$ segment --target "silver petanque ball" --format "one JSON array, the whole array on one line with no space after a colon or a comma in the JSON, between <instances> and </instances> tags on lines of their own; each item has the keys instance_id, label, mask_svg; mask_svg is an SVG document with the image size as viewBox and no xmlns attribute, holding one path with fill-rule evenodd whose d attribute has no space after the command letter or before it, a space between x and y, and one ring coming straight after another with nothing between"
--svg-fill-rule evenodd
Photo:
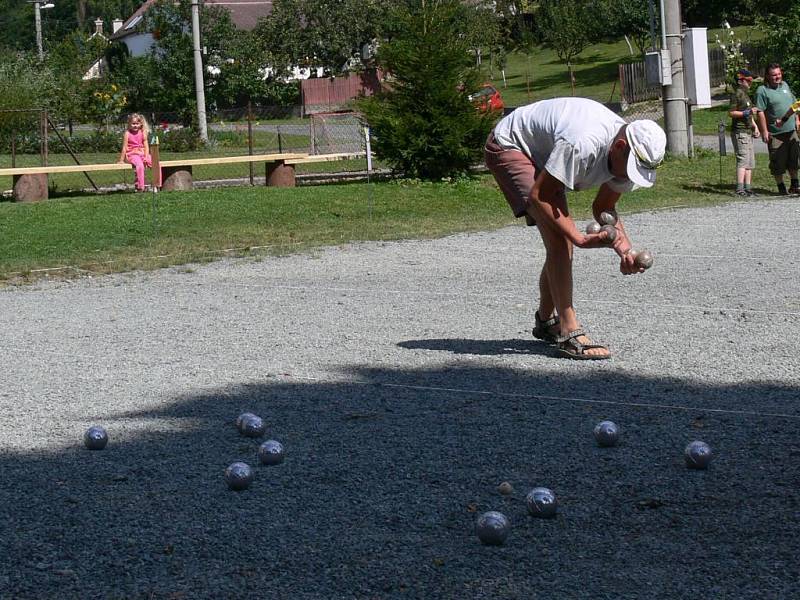
<instances>
[{"instance_id":1,"label":"silver petanque ball","mask_svg":"<svg viewBox=\"0 0 800 600\"><path fill-rule=\"evenodd\" d=\"M238 491L244 490L250 485L254 478L254 473L248 464L241 462L234 462L225 469L224 478L226 483L231 490Z\"/></svg>"},{"instance_id":2,"label":"silver petanque ball","mask_svg":"<svg viewBox=\"0 0 800 600\"><path fill-rule=\"evenodd\" d=\"M600 215L600 222L605 225L616 225L617 219L615 215L611 212L603 211Z\"/></svg>"},{"instance_id":3,"label":"silver petanque ball","mask_svg":"<svg viewBox=\"0 0 800 600\"><path fill-rule=\"evenodd\" d=\"M485 545L502 545L508 536L510 529L510 523L507 517L501 513L494 510L481 514L476 523L476 533L480 541Z\"/></svg>"},{"instance_id":4,"label":"silver petanque ball","mask_svg":"<svg viewBox=\"0 0 800 600\"><path fill-rule=\"evenodd\" d=\"M241 432L244 421L253 417L258 416L253 413L248 412L244 412L237 417L236 422L236 428Z\"/></svg>"},{"instance_id":5,"label":"silver petanque ball","mask_svg":"<svg viewBox=\"0 0 800 600\"><path fill-rule=\"evenodd\" d=\"M713 457L713 452L710 446L704 442L700 441L694 441L687 445L684 454L686 466L691 469L706 469Z\"/></svg>"},{"instance_id":6,"label":"silver petanque ball","mask_svg":"<svg viewBox=\"0 0 800 600\"><path fill-rule=\"evenodd\" d=\"M258 451L258 455L261 463L265 465L276 465L282 463L285 457L285 453L283 445L279 442L275 440L267 440L261 444Z\"/></svg>"},{"instance_id":7,"label":"silver petanque ball","mask_svg":"<svg viewBox=\"0 0 800 600\"><path fill-rule=\"evenodd\" d=\"M242 435L253 438L262 436L265 432L266 426L262 419L255 415L251 415L243 420L239 430Z\"/></svg>"},{"instance_id":8,"label":"silver petanque ball","mask_svg":"<svg viewBox=\"0 0 800 600\"><path fill-rule=\"evenodd\" d=\"M601 226L601 232L606 232L607 236L605 242L610 244L614 242L617 236L617 232L616 228L612 225L607 225Z\"/></svg>"},{"instance_id":9,"label":"silver petanque ball","mask_svg":"<svg viewBox=\"0 0 800 600\"><path fill-rule=\"evenodd\" d=\"M611 447L616 445L619 440L619 430L617 426L614 422L605 419L597 424L594 429L594 436L598 445L602 447Z\"/></svg>"},{"instance_id":10,"label":"silver petanque ball","mask_svg":"<svg viewBox=\"0 0 800 600\"><path fill-rule=\"evenodd\" d=\"M634 259L635 265L640 268L647 269L653 266L654 259L652 253L645 249L640 251L635 252Z\"/></svg>"},{"instance_id":11,"label":"silver petanque ball","mask_svg":"<svg viewBox=\"0 0 800 600\"><path fill-rule=\"evenodd\" d=\"M105 429L100 426L92 426L84 433L84 444L87 449L92 450L101 450L105 448L108 442L108 435Z\"/></svg>"},{"instance_id":12,"label":"silver petanque ball","mask_svg":"<svg viewBox=\"0 0 800 600\"><path fill-rule=\"evenodd\" d=\"M550 489L542 487L538 487L531 490L526 497L527 510L532 516L540 518L551 518L556 515L558 504L555 494Z\"/></svg>"},{"instance_id":13,"label":"silver petanque ball","mask_svg":"<svg viewBox=\"0 0 800 600\"><path fill-rule=\"evenodd\" d=\"M595 234L599 233L601 229L601 225L599 223L595 222L591 222L587 225L586 229L586 233L589 234Z\"/></svg>"}]
</instances>

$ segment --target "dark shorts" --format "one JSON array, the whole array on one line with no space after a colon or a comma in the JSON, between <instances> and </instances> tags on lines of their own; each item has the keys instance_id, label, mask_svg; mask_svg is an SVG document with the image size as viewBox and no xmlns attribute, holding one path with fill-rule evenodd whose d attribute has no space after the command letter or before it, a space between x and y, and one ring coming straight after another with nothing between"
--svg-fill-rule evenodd
<instances>
[{"instance_id":1,"label":"dark shorts","mask_svg":"<svg viewBox=\"0 0 800 600\"><path fill-rule=\"evenodd\" d=\"M770 171L773 176L781 176L788 170L794 171L800 169L800 139L796 130L791 132L771 135L768 147L770 163Z\"/></svg>"},{"instance_id":2,"label":"dark shorts","mask_svg":"<svg viewBox=\"0 0 800 600\"><path fill-rule=\"evenodd\" d=\"M528 225L535 225L535 221L527 213L530 195L537 172L537 167L531 158L517 150L503 149L495 140L492 132L487 139L484 151L485 163L493 175L512 210L514 215L518 218L524 216Z\"/></svg>"}]
</instances>

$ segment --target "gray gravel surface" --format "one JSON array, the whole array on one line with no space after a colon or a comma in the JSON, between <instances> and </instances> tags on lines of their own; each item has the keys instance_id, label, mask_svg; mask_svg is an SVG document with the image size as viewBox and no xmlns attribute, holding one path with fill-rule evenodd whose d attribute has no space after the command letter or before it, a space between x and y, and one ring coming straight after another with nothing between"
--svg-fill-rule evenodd
<instances>
[{"instance_id":1,"label":"gray gravel surface","mask_svg":"<svg viewBox=\"0 0 800 600\"><path fill-rule=\"evenodd\" d=\"M798 470L800 410L800 285L797 240L800 200L783 198L631 215L625 221L635 243L655 253L656 265L643 276L623 277L610 250L576 251L576 305L587 329L614 350L613 360L587 363L554 358L552 347L531 338L533 288L544 252L533 230L523 227L423 241L357 244L280 258L225 260L201 266L0 289L0 328L5 359L0 387L0 598L290 598L795 598L800 595ZM255 452L261 440L240 437L233 421L246 409L266 419L267 435L284 443L287 460L277 467L260 466ZM483 510L501 510L513 524L504 546L482 547L474 533L474 521ZM526 514L524 496L534 486L551 487L561 509L553 520L533 519ZM711 444L716 456L707 472L686 470L682 449L695 438ZM256 470L255 482L245 492L228 491L222 478L225 466L243 460ZM601 419L613 419L622 429L619 447L597 448L591 430ZM111 441L102 452L83 449L82 434L93 423L107 427ZM514 484L510 497L496 492L501 480Z\"/></svg>"}]
</instances>

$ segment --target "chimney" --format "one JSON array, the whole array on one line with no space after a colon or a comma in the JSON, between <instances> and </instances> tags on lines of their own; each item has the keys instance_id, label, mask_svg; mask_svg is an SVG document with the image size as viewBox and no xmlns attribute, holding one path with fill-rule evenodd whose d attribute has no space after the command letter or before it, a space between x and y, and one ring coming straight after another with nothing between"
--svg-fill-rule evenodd
<instances>
[{"instance_id":1,"label":"chimney","mask_svg":"<svg viewBox=\"0 0 800 600\"><path fill-rule=\"evenodd\" d=\"M124 22L122 19L114 19L112 23L112 33L116 33L119 29L120 30Z\"/></svg>"},{"instance_id":2,"label":"chimney","mask_svg":"<svg viewBox=\"0 0 800 600\"><path fill-rule=\"evenodd\" d=\"M94 21L95 27L95 34L98 35L102 36L103 34L103 20L99 18Z\"/></svg>"}]
</instances>

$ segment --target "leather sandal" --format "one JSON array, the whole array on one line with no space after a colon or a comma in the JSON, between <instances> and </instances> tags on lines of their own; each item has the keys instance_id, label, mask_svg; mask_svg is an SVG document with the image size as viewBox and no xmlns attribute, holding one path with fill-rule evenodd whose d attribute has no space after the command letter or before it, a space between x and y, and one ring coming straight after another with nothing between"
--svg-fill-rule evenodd
<instances>
[{"instance_id":1,"label":"leather sandal","mask_svg":"<svg viewBox=\"0 0 800 600\"><path fill-rule=\"evenodd\" d=\"M570 332L564 336L557 336L556 341L558 348L558 353L562 356L578 360L604 360L610 358L610 354L600 355L587 354L585 351L596 348L609 349L601 344L583 344L577 341L578 337L587 335L581 327Z\"/></svg>"},{"instance_id":2,"label":"leather sandal","mask_svg":"<svg viewBox=\"0 0 800 600\"><path fill-rule=\"evenodd\" d=\"M555 343L558 336L550 331L552 327L556 326L561 322L557 315L545 321L542 321L537 310L535 316L535 326L532 331L532 335L536 338L549 343Z\"/></svg>"}]
</instances>

